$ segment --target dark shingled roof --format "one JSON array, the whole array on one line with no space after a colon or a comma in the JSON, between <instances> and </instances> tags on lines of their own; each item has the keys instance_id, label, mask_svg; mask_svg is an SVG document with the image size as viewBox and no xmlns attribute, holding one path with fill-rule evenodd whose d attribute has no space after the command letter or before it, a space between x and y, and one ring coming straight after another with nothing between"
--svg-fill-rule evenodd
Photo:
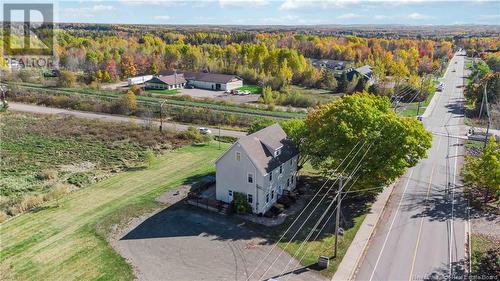
<instances>
[{"instance_id":1,"label":"dark shingled roof","mask_svg":"<svg viewBox=\"0 0 500 281\"><path fill-rule=\"evenodd\" d=\"M234 79L242 79L235 75L221 74L214 73L196 72L183 72L184 76L187 80L195 80L199 81L216 83L225 84L233 80Z\"/></svg>"},{"instance_id":2,"label":"dark shingled roof","mask_svg":"<svg viewBox=\"0 0 500 281\"><path fill-rule=\"evenodd\" d=\"M257 169L264 175L268 173L298 154L299 152L296 146L288 139L286 134L278 124L274 124L261 130L247 136L241 138L237 141L246 152L248 156L256 166ZM273 157L273 152L269 149L275 150L281 147L281 153L279 156Z\"/></svg>"},{"instance_id":3,"label":"dark shingled roof","mask_svg":"<svg viewBox=\"0 0 500 281\"><path fill-rule=\"evenodd\" d=\"M175 75L162 76L152 77L154 78L150 80L147 82L154 83L158 83L162 82L168 85L176 85L180 84L185 83L187 82L183 75L181 74L173 74Z\"/></svg>"}]
</instances>

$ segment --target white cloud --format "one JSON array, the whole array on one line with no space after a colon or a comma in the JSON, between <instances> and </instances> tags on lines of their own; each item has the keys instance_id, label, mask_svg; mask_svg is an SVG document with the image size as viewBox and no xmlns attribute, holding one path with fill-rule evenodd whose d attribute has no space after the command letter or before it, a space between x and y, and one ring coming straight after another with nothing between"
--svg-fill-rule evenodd
<instances>
[{"instance_id":1,"label":"white cloud","mask_svg":"<svg viewBox=\"0 0 500 281\"><path fill-rule=\"evenodd\" d=\"M415 20L421 20L434 18L431 16L418 13L414 12L416 13L409 14L407 17L410 19Z\"/></svg>"},{"instance_id":2,"label":"white cloud","mask_svg":"<svg viewBox=\"0 0 500 281\"><path fill-rule=\"evenodd\" d=\"M353 13L348 13L344 14L337 16L337 19L353 19L360 18L363 16Z\"/></svg>"},{"instance_id":3,"label":"white cloud","mask_svg":"<svg viewBox=\"0 0 500 281\"><path fill-rule=\"evenodd\" d=\"M270 3L269 2L268 0L219 0L219 5L222 7L234 6L235 7L259 7L266 6Z\"/></svg>"},{"instance_id":4,"label":"white cloud","mask_svg":"<svg viewBox=\"0 0 500 281\"><path fill-rule=\"evenodd\" d=\"M171 17L167 15L160 15L152 17L156 20L161 20L163 21L172 19L171 18Z\"/></svg>"},{"instance_id":5,"label":"white cloud","mask_svg":"<svg viewBox=\"0 0 500 281\"><path fill-rule=\"evenodd\" d=\"M104 5L100 4L98 5L94 5L93 8L94 11L109 11L114 9L114 7L110 5Z\"/></svg>"}]
</instances>

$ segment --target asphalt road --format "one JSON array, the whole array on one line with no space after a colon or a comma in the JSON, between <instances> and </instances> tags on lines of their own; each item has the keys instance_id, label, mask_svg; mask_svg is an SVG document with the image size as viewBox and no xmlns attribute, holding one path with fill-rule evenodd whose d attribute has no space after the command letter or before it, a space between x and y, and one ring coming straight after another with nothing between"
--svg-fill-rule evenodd
<instances>
[{"instance_id":1,"label":"asphalt road","mask_svg":"<svg viewBox=\"0 0 500 281\"><path fill-rule=\"evenodd\" d=\"M74 116L80 118L92 119L111 122L129 123L134 122L140 125L144 125L149 122L143 119L115 115L98 113L79 111L56 108L35 105L31 105L20 103L9 102L9 110L41 114L46 114L65 115ZM182 130L187 130L190 125L186 125L168 122L163 122L163 129ZM236 137L238 138L246 135L246 132L227 130L221 129L219 135L224 136ZM214 135L218 135L219 131L217 128L209 128ZM160 123L153 120L153 125L158 128Z\"/></svg>"},{"instance_id":2,"label":"asphalt road","mask_svg":"<svg viewBox=\"0 0 500 281\"><path fill-rule=\"evenodd\" d=\"M451 61L444 77L445 89L437 94L434 106L425 115L423 122L427 130L434 132L432 147L428 152L428 157L412 168L399 180L370 241L364 257L359 266L355 279L360 280L450 280L463 280L463 264L465 256L466 227L465 210L466 205L462 198L459 175L464 152L463 140L453 136L465 136L465 129L463 122L463 91L461 87L463 80L464 56L456 55Z\"/></svg>"}]
</instances>

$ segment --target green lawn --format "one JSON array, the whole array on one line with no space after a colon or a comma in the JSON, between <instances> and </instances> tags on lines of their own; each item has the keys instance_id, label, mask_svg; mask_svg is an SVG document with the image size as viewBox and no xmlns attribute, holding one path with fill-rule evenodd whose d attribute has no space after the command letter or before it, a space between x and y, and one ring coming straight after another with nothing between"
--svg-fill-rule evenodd
<instances>
[{"instance_id":1,"label":"green lawn","mask_svg":"<svg viewBox=\"0 0 500 281\"><path fill-rule=\"evenodd\" d=\"M169 90L165 89L163 90L155 89L146 89L145 92L148 93L152 93L166 95L174 95L180 93L180 90L178 89Z\"/></svg>"},{"instance_id":2,"label":"green lawn","mask_svg":"<svg viewBox=\"0 0 500 281\"><path fill-rule=\"evenodd\" d=\"M90 186L67 195L57 203L53 201L34 212L27 213L1 224L0 233L2 251L0 255L0 280L130 280L134 278L131 266L109 246L105 238L112 225L154 209L159 206L154 200L157 196L167 190L215 170L213 162L228 145L224 143L222 150L217 149L217 144L184 147L155 159L151 167L144 170L131 171L122 173Z\"/></svg>"},{"instance_id":3,"label":"green lawn","mask_svg":"<svg viewBox=\"0 0 500 281\"><path fill-rule=\"evenodd\" d=\"M406 109L398 113L403 116L413 117L417 116L417 114L418 102L414 102L412 103L403 105L407 107ZM426 100L421 103L421 106L418 115L422 115L432 99L435 94L435 92L430 94L429 95Z\"/></svg>"},{"instance_id":4,"label":"green lawn","mask_svg":"<svg viewBox=\"0 0 500 281\"><path fill-rule=\"evenodd\" d=\"M320 240L307 242L302 248L301 252L296 258L300 260L303 255L302 265L306 266L314 264L318 261L318 256L325 256L332 257L333 253L333 248L335 237L333 233ZM339 238L337 258L330 259L329 267L321 271L321 273L328 276L332 276L334 274L348 249L357 232L367 214L363 214L354 218L354 224L352 227L345 230L344 235ZM303 240L291 242L286 250L290 255L294 255L300 247ZM283 249L286 243L282 242L278 245Z\"/></svg>"},{"instance_id":5,"label":"green lawn","mask_svg":"<svg viewBox=\"0 0 500 281\"><path fill-rule=\"evenodd\" d=\"M262 88L256 85L245 85L243 86L238 88L237 90L241 90L248 91L252 94L259 94L259 96L262 92Z\"/></svg>"}]
</instances>

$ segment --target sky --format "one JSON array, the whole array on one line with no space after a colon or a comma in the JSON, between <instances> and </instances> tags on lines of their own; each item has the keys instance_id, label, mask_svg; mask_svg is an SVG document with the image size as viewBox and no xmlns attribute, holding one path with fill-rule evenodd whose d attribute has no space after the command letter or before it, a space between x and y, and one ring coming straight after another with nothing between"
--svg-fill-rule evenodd
<instances>
[{"instance_id":1,"label":"sky","mask_svg":"<svg viewBox=\"0 0 500 281\"><path fill-rule=\"evenodd\" d=\"M500 25L500 0L439 1L423 0L148 0L116 0L112 1L98 0L86 0L68 1L55 1L55 17L57 22L106 23L147 24L203 24L226 25L314 25L337 24L384 24L429 25L485 24ZM25 1L31 3L40 1ZM14 1L19 4L23 1ZM8 0L4 2L14 2Z\"/></svg>"}]
</instances>

